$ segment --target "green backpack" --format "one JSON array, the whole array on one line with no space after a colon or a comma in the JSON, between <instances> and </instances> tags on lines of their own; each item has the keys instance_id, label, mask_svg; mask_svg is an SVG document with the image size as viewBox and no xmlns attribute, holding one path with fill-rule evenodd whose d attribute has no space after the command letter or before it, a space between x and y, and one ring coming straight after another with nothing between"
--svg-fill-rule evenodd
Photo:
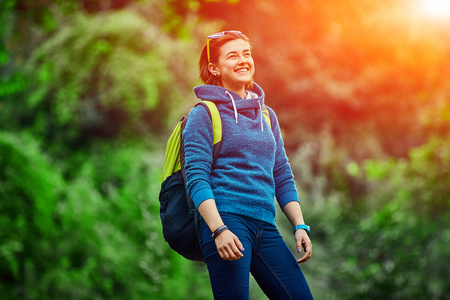
<instances>
[{"instance_id":1,"label":"green backpack","mask_svg":"<svg viewBox=\"0 0 450 300\"><path fill-rule=\"evenodd\" d=\"M167 143L161 187L159 196L160 206L160 216L162 224L164 238L171 248L186 258L195 261L204 261L198 233L199 219L199 214L186 188L186 180L184 166L184 150L182 133L185 127L188 117L184 116L178 123L171 135ZM207 110L212 122L214 138L213 139L213 165L219 155L220 150L222 146L222 124L219 112L214 102L203 100L196 105L203 105ZM262 106L262 114L271 127L269 111L265 106Z\"/></svg>"}]
</instances>

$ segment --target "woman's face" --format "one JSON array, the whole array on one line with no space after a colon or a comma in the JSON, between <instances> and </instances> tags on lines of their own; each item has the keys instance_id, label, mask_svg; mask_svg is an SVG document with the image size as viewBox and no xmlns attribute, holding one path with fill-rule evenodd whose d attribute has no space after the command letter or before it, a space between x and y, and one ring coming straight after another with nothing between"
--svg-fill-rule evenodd
<instances>
[{"instance_id":1,"label":"woman's face","mask_svg":"<svg viewBox=\"0 0 450 300\"><path fill-rule=\"evenodd\" d=\"M252 80L255 70L254 62L251 53L250 44L242 39L237 39L228 42L221 46L218 62L211 67L210 69L212 73L219 72L222 86L232 91L240 91L245 88L245 85Z\"/></svg>"}]
</instances>

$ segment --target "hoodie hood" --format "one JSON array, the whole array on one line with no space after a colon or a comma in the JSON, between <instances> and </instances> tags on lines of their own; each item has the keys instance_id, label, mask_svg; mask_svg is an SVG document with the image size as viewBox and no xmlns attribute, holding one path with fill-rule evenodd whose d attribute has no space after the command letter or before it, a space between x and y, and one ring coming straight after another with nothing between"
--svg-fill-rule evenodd
<instances>
[{"instance_id":1,"label":"hoodie hood","mask_svg":"<svg viewBox=\"0 0 450 300\"><path fill-rule=\"evenodd\" d=\"M246 99L242 99L239 95L229 90L219 86L213 85L205 85L199 86L194 88L194 92L197 97L202 100L206 100L214 102L217 106L222 105L229 106L233 108L236 125L238 122L238 111L241 109L260 109L260 115L261 129L263 132L263 122L262 107L264 104L264 92L260 86L253 82L253 88L248 91L252 95Z\"/></svg>"},{"instance_id":2,"label":"hoodie hood","mask_svg":"<svg viewBox=\"0 0 450 300\"><path fill-rule=\"evenodd\" d=\"M216 103L216 105L220 104L224 104L231 103L231 99L229 95L231 95L233 99L237 104L241 100L256 100L254 101L245 101L248 102L257 102L257 100L260 100L261 105L264 105L264 92L260 86L253 82L253 88L249 91L257 94L258 97L251 99L243 99L235 93L229 90L219 86L213 85L204 85L198 86L194 88L194 92L197 97L202 100L207 100L212 101Z\"/></svg>"}]
</instances>

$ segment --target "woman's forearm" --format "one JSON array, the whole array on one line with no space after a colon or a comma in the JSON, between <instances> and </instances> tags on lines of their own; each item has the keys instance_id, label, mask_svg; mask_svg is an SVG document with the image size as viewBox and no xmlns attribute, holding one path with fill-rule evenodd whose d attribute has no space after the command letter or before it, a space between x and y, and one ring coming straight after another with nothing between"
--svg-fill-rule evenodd
<instances>
[{"instance_id":1,"label":"woman's forearm","mask_svg":"<svg viewBox=\"0 0 450 300\"><path fill-rule=\"evenodd\" d=\"M312 255L312 244L310 239L306 230L298 230L294 232L294 236L296 241L297 252L301 253L300 252L303 247L305 253L301 258L296 261L299 263L303 263L310 259ZM289 220L293 227L301 224L305 224L302 213L299 201L293 201L288 203L283 207L283 211Z\"/></svg>"},{"instance_id":2,"label":"woman's forearm","mask_svg":"<svg viewBox=\"0 0 450 300\"><path fill-rule=\"evenodd\" d=\"M293 201L288 203L283 207L283 211L284 213L287 217L293 227L300 224L305 224L305 223L300 205L300 203L296 201Z\"/></svg>"},{"instance_id":3,"label":"woman's forearm","mask_svg":"<svg viewBox=\"0 0 450 300\"><path fill-rule=\"evenodd\" d=\"M212 232L213 232L219 227L223 225L224 225L224 223L219 213L214 199L208 199L204 201L198 206L198 210L202 217L205 221Z\"/></svg>"},{"instance_id":4,"label":"woman's forearm","mask_svg":"<svg viewBox=\"0 0 450 300\"><path fill-rule=\"evenodd\" d=\"M219 254L222 259L231 261L239 259L244 256L242 252L244 248L238 237L229 230L225 230L225 231L219 234L214 240ZM201 203L198 207L200 213L210 229L212 233L218 228L224 224L224 223L219 213L214 199L207 199Z\"/></svg>"}]
</instances>

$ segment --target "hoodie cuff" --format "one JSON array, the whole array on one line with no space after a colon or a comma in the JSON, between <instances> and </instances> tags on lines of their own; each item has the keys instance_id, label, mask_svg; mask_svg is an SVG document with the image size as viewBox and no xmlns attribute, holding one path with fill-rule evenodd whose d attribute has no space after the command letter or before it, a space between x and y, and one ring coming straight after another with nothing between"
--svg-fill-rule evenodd
<instances>
[{"instance_id":1,"label":"hoodie cuff","mask_svg":"<svg viewBox=\"0 0 450 300\"><path fill-rule=\"evenodd\" d=\"M285 208L284 207L287 203L295 201L299 202L298 193L295 191L291 191L293 192L288 192L284 194L280 197L278 199L279 204L281 208Z\"/></svg>"},{"instance_id":2,"label":"hoodie cuff","mask_svg":"<svg viewBox=\"0 0 450 300\"><path fill-rule=\"evenodd\" d=\"M192 199L196 208L204 201L208 199L214 199L214 196L211 189L209 188L199 190L195 195L193 195Z\"/></svg>"}]
</instances>

